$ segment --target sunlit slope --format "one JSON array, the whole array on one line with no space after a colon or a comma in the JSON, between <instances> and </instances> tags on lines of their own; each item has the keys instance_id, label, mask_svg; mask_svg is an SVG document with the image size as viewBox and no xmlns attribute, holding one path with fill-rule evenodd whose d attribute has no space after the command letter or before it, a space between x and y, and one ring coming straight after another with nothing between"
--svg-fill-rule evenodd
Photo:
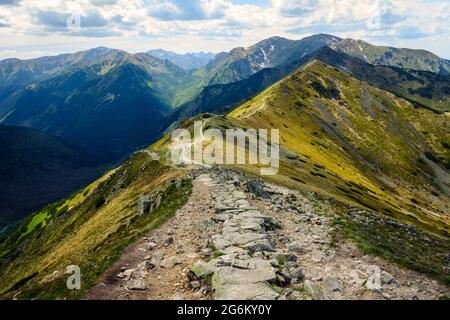
<instances>
[{"instance_id":1,"label":"sunlit slope","mask_svg":"<svg viewBox=\"0 0 450 320\"><path fill-rule=\"evenodd\" d=\"M190 180L182 178L184 173L154 161L149 153L141 152L132 156L124 165L110 172L100 179L71 197L58 203L48 206L26 219L16 232L0 245L0 298L38 299L79 298L120 255L123 249L135 240L138 235L159 225L174 213L177 208L184 204L190 193L191 185ZM82 273L82 290L69 291L66 287L65 268L71 265L79 265ZM147 212L143 212L138 201L143 196L147 196L156 204Z\"/></svg>"},{"instance_id":2,"label":"sunlit slope","mask_svg":"<svg viewBox=\"0 0 450 320\"><path fill-rule=\"evenodd\" d=\"M377 211L421 226L435 233L449 236L449 193L450 141L449 114L440 115L424 109L416 109L408 102L392 94L362 82L344 72L317 61L313 61L291 76L279 82L231 113L230 117L238 120L248 127L280 129L282 147L296 153L283 161L278 179L285 180L333 197Z\"/></svg>"}]
</instances>

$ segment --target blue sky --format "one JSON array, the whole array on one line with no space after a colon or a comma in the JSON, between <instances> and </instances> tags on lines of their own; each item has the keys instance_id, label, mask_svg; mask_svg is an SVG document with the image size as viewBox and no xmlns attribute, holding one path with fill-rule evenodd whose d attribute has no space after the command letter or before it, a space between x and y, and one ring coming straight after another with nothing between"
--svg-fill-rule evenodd
<instances>
[{"instance_id":1,"label":"blue sky","mask_svg":"<svg viewBox=\"0 0 450 320\"><path fill-rule=\"evenodd\" d=\"M196 51L226 51L239 46L248 46L271 36L283 36L294 40L317 33L327 33L346 38L362 39L380 45L426 49L450 60L450 1L446 0L189 0L8 0L0 0L0 59L11 57L27 58L82 50L102 46L124 49L130 52L137 52L160 48L181 52Z\"/></svg>"}]
</instances>

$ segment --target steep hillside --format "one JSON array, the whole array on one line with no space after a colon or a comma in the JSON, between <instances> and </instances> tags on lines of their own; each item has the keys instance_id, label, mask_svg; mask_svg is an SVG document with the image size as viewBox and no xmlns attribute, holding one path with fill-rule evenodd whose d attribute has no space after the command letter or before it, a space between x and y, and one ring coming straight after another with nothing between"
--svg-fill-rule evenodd
<instances>
[{"instance_id":1,"label":"steep hillside","mask_svg":"<svg viewBox=\"0 0 450 320\"><path fill-rule=\"evenodd\" d=\"M111 49L101 47L85 51L81 51L73 54L66 54L55 56L43 57L29 60L7 59L0 62L0 88L12 86L14 87L26 85L44 80L59 74L65 73L79 67L88 67L94 65L102 65L98 72L103 72L118 63L128 54L124 51Z\"/></svg>"},{"instance_id":2,"label":"steep hillside","mask_svg":"<svg viewBox=\"0 0 450 320\"><path fill-rule=\"evenodd\" d=\"M162 165L145 152L135 154L123 165L67 199L46 207L24 221L16 232L0 245L0 272L2 280L0 284L0 297L7 298L31 299L80 298L95 282L100 275L119 257L123 249L144 232L157 227L172 215L176 209L185 203L190 192L191 186L190 180L183 178L184 173ZM67 291L64 270L71 265L79 265L82 271L83 291ZM143 206L144 202L150 206Z\"/></svg>"},{"instance_id":3,"label":"steep hillside","mask_svg":"<svg viewBox=\"0 0 450 320\"><path fill-rule=\"evenodd\" d=\"M202 90L196 98L182 105L169 116L172 121L182 120L205 112L220 113L226 113L260 93L273 84L282 79L311 59L310 54L304 57L282 67L274 68L266 68L243 80L227 84L221 84L211 85L204 88Z\"/></svg>"},{"instance_id":4,"label":"steep hillside","mask_svg":"<svg viewBox=\"0 0 450 320\"><path fill-rule=\"evenodd\" d=\"M20 125L39 129L56 136L66 141L93 151L106 153L113 158L122 156L140 146L150 143L153 137L160 132L164 114L170 110L170 106L160 100L156 89L151 88L154 84L152 76L145 70L130 62L125 62L111 70L101 78L92 73L92 69L80 69L66 75L58 77L30 86L4 101L2 107L6 115L1 123L9 125Z\"/></svg>"},{"instance_id":5,"label":"steep hillside","mask_svg":"<svg viewBox=\"0 0 450 320\"><path fill-rule=\"evenodd\" d=\"M198 89L196 89L196 80L190 73L168 60L162 60L145 53L138 53L136 54L128 55L125 60L126 63L130 63L139 67L146 71L151 79L148 84L155 92L156 96L163 102L173 107L179 106L180 104L189 100L198 93Z\"/></svg>"},{"instance_id":6,"label":"steep hillside","mask_svg":"<svg viewBox=\"0 0 450 320\"><path fill-rule=\"evenodd\" d=\"M182 68L187 71L196 69L201 68L207 65L215 56L215 54L207 52L200 52L192 53L180 54L173 52L160 49L151 50L146 53L160 59L164 60L168 60Z\"/></svg>"},{"instance_id":7,"label":"steep hillside","mask_svg":"<svg viewBox=\"0 0 450 320\"><path fill-rule=\"evenodd\" d=\"M366 62L376 65L382 65L393 66L408 69L427 71L445 75L450 75L450 62L424 50L403 49L383 46L375 46L361 40L346 39L331 46L332 48L358 58Z\"/></svg>"},{"instance_id":8,"label":"steep hillside","mask_svg":"<svg viewBox=\"0 0 450 320\"><path fill-rule=\"evenodd\" d=\"M63 198L97 178L102 173L99 164L102 160L98 155L84 152L57 139L36 130L20 127L0 126L0 230L7 225L15 223L32 212L41 208L45 205Z\"/></svg>"}]
</instances>

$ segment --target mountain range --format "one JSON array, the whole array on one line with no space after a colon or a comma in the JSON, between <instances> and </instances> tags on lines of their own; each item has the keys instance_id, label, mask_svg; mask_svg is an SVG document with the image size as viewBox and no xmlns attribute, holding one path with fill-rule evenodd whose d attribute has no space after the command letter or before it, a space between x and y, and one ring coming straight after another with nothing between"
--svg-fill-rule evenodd
<instances>
[{"instance_id":1,"label":"mountain range","mask_svg":"<svg viewBox=\"0 0 450 320\"><path fill-rule=\"evenodd\" d=\"M78 180L63 191L75 191L72 196L50 204L65 194L54 194L31 207L13 210L38 210L23 221L0 247L0 295L8 297L73 298L73 293L63 293L64 282L42 282L54 271L74 263L83 267L86 282L90 285L120 256L121 250L142 232L161 223L184 203L191 187L190 168L174 166L170 161L171 131L179 127L191 129L194 120L201 120L207 128L256 128L279 129L281 142L280 173L271 177L259 177L259 166L237 165L231 167L249 176L308 193L318 202L336 206L335 227L364 249L404 266L429 275L444 283L449 283L448 271L450 192L450 88L449 61L425 51L374 46L364 42L320 34L297 41L276 37L265 40L248 48L238 48L216 55L208 62L202 61L197 69L175 59L181 58L162 51L133 54L118 50L99 48L74 54L23 61L11 59L0 61L0 122L5 133L1 135L0 147L8 157L0 163L0 172L9 173L13 186L22 186L27 174L38 177L51 168L70 167L55 176L76 174L79 168L97 168L100 163L120 161L120 165L92 183L93 175L83 183ZM142 215L136 207L142 197L149 194L159 195L162 209L151 215ZM34 141L36 152L27 153L24 141Z\"/></svg>"},{"instance_id":2,"label":"mountain range","mask_svg":"<svg viewBox=\"0 0 450 320\"><path fill-rule=\"evenodd\" d=\"M332 48L327 60L334 59L336 67L349 68L350 72L372 83L410 99L419 105L441 111L448 110L448 94L447 69L449 62L424 51L414 50L395 50L323 34L295 41L277 37L270 38L247 48L236 48L227 53L219 53L207 64L197 69L185 70L172 61L161 51L150 51L158 58L146 53L130 54L120 50L101 48L71 54L27 60L8 59L0 62L0 123L7 125L17 125L35 128L91 151L100 151L106 153L113 159L117 159L158 138L170 124L184 116L191 116L203 111L214 111L237 105L279 80L316 55L321 48ZM363 47L367 60L362 56L359 47ZM373 72L374 66L378 66L377 72ZM339 57L334 52L345 54ZM200 57L211 57L207 54Z\"/></svg>"},{"instance_id":3,"label":"mountain range","mask_svg":"<svg viewBox=\"0 0 450 320\"><path fill-rule=\"evenodd\" d=\"M182 68L188 71L201 68L205 66L215 57L215 53L205 52L201 52L181 54L170 51L168 51L161 49L154 49L156 50L151 50L147 52L150 55L163 60L168 60Z\"/></svg>"}]
</instances>

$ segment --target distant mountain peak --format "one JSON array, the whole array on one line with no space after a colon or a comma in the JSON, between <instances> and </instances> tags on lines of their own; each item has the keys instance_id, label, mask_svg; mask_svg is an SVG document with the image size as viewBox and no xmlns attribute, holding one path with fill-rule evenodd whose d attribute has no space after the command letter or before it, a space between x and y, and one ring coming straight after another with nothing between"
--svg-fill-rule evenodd
<instances>
[{"instance_id":1,"label":"distant mountain peak","mask_svg":"<svg viewBox=\"0 0 450 320\"><path fill-rule=\"evenodd\" d=\"M186 70L198 69L204 66L210 62L210 60L214 58L215 54L208 52L192 52L181 54L175 52L162 49L155 49L146 52L148 54L159 59L168 60L178 66Z\"/></svg>"},{"instance_id":2,"label":"distant mountain peak","mask_svg":"<svg viewBox=\"0 0 450 320\"><path fill-rule=\"evenodd\" d=\"M337 43L333 43L330 47L351 56L356 57L368 63L375 65L382 65L398 67L408 69L427 71L445 75L450 75L450 64L448 60L443 59L432 53L425 50L421 50L391 47L387 46L379 46L373 45L363 40L356 40L347 38Z\"/></svg>"}]
</instances>

